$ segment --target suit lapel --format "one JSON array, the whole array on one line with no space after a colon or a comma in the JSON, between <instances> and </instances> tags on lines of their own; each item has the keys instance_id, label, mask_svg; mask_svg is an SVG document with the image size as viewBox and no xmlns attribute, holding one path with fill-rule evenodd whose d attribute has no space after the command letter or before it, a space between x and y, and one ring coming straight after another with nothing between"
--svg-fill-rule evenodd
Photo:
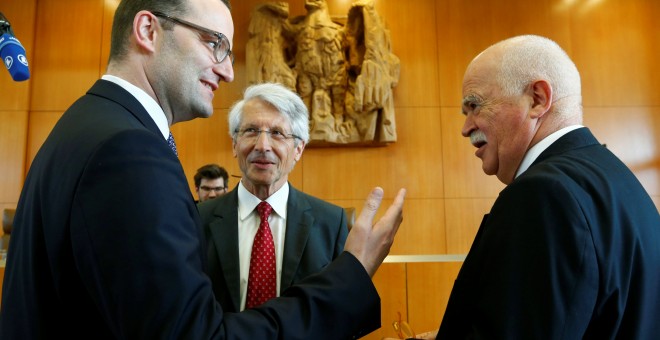
<instances>
[{"instance_id":1,"label":"suit lapel","mask_svg":"<svg viewBox=\"0 0 660 340\"><path fill-rule=\"evenodd\" d=\"M227 201L217 205L213 213L214 217L209 225L212 241L215 245L216 254L223 270L222 272L236 311L240 310L240 269L238 243L238 199L237 188L228 193ZM225 199L223 197L215 199Z\"/></svg>"},{"instance_id":2,"label":"suit lapel","mask_svg":"<svg viewBox=\"0 0 660 340\"><path fill-rule=\"evenodd\" d=\"M311 212L311 207L307 201L296 189L291 186L287 206L287 222L285 237L281 281L281 287L280 292L291 286L295 274L298 270L302 256L314 222L314 218Z\"/></svg>"}]
</instances>

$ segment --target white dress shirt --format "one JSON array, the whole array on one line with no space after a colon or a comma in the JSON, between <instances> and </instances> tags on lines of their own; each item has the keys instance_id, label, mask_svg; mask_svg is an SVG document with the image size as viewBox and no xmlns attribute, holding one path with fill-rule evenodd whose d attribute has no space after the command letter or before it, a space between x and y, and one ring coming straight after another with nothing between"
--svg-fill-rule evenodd
<instances>
[{"instance_id":1,"label":"white dress shirt","mask_svg":"<svg viewBox=\"0 0 660 340\"><path fill-rule=\"evenodd\" d=\"M549 135L540 141L535 145L527 151L516 173L515 178L516 178L526 171L542 152L546 149L558 139L569 132L579 128L584 127L581 125L572 125L561 129Z\"/></svg>"}]
</instances>

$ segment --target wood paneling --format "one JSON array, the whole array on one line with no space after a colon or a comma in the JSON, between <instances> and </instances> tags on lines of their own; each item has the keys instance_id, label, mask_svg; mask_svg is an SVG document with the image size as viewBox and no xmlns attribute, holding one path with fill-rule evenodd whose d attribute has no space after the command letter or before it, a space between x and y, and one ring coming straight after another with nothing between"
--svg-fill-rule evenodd
<instances>
[{"instance_id":1,"label":"wood paneling","mask_svg":"<svg viewBox=\"0 0 660 340\"><path fill-rule=\"evenodd\" d=\"M397 312L400 312L403 320L407 320L407 304L406 293L407 287L406 276L406 264L402 263L388 263L382 265L378 271L373 277L373 281L381 298L381 328L362 338L365 340L372 340L381 339L384 337L397 337L392 327L392 322L397 320Z\"/></svg>"},{"instance_id":2,"label":"wood paneling","mask_svg":"<svg viewBox=\"0 0 660 340\"><path fill-rule=\"evenodd\" d=\"M101 49L103 14L103 0L66 0L66 5L60 0L40 0L37 7L34 56L32 79L31 102L31 111L63 111L87 91L90 86L99 78Z\"/></svg>"},{"instance_id":3,"label":"wood paneling","mask_svg":"<svg viewBox=\"0 0 660 340\"><path fill-rule=\"evenodd\" d=\"M444 263L407 263L408 299L409 323L413 328L414 331L420 333L438 329L446 308L450 293L461 266L462 262L448 262Z\"/></svg>"},{"instance_id":4,"label":"wood paneling","mask_svg":"<svg viewBox=\"0 0 660 340\"><path fill-rule=\"evenodd\" d=\"M441 121L438 109L422 108L397 108L398 142L385 147L361 148L327 148L308 149L303 156L304 162L304 190L309 193L327 199L340 199L361 198L375 186L383 187L386 197L393 197L401 187L407 188L409 198L442 198L443 188L443 175Z\"/></svg>"},{"instance_id":5,"label":"wood paneling","mask_svg":"<svg viewBox=\"0 0 660 340\"><path fill-rule=\"evenodd\" d=\"M658 62L660 54L660 30L656 19L660 12L660 2L653 0L609 0L605 1L576 1L564 10L571 13L571 54L581 73L585 106L627 106L660 105L660 76L660 66Z\"/></svg>"},{"instance_id":6,"label":"wood paneling","mask_svg":"<svg viewBox=\"0 0 660 340\"><path fill-rule=\"evenodd\" d=\"M27 131L28 115L27 111L0 111L0 203L5 203L15 206L18 201L19 194L23 184L24 175L26 139Z\"/></svg>"},{"instance_id":7,"label":"wood paneling","mask_svg":"<svg viewBox=\"0 0 660 340\"><path fill-rule=\"evenodd\" d=\"M624 162L635 174L650 195L660 195L660 134L660 106L653 107L585 107L584 124L590 128L601 143L606 144L608 148Z\"/></svg>"},{"instance_id":8,"label":"wood paneling","mask_svg":"<svg viewBox=\"0 0 660 340\"><path fill-rule=\"evenodd\" d=\"M364 199L373 186L384 187L386 207L400 187L408 188L403 223L390 253L399 255L467 253L482 218L504 186L494 176L485 176L474 148L460 133L464 118L460 113L461 89L464 69L477 53L497 41L518 34L540 34L557 41L575 61L582 75L586 126L631 168L660 207L660 95L660 62L660 40L656 20L660 15L660 1L651 0L541 0L532 2L524 0L418 0L414 1L376 0L376 9L391 33L393 51L401 59L401 78L394 92L398 142L384 147L307 148L290 177L293 186L344 207L352 206L361 211ZM29 57L32 79L22 83L12 82L7 72L0 75L0 155L1 159L0 204L15 206L25 170L59 117L105 70L109 51L111 22L118 0L0 0L0 9L8 16ZM246 87L245 52L251 10L263 0L232 1L235 30L232 45L236 58L234 83L221 85L214 99L215 115L172 127L179 149L181 161L192 191L194 171L205 163L219 163L235 176L240 174L227 132L226 111ZM395 336L390 326L399 310L418 333L438 327L460 263L384 264L373 279L383 300L382 328L366 339ZM352 0L328 0L330 15L345 16ZM304 0L290 0L290 16L304 15ZM230 178L231 187L239 180Z\"/></svg>"},{"instance_id":9,"label":"wood paneling","mask_svg":"<svg viewBox=\"0 0 660 340\"><path fill-rule=\"evenodd\" d=\"M504 2L497 0L450 0L446 1L437 1L437 25L431 29L436 29L440 54L439 62L442 106L460 106L463 72L470 61L481 51L495 42L515 35L526 34L536 34L546 36L556 41L565 48L570 41L570 27L567 13L559 12L553 9L563 0L541 0L537 1L511 0Z\"/></svg>"}]
</instances>

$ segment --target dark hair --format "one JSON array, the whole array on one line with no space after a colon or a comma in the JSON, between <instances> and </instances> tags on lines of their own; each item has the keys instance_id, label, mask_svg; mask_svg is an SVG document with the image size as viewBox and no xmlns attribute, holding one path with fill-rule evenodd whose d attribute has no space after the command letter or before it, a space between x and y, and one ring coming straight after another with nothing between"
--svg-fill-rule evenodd
<instances>
[{"instance_id":1,"label":"dark hair","mask_svg":"<svg viewBox=\"0 0 660 340\"><path fill-rule=\"evenodd\" d=\"M110 49L109 60L120 60L124 58L127 52L127 45L132 29L134 17L139 11L146 10L152 12L156 11L173 15L182 15L187 13L189 9L188 1L184 0L122 0L115 11L112 28L111 37L111 45ZM174 25L164 20L163 27L168 29ZM226 5L228 9L231 9L229 0L220 0Z\"/></svg>"},{"instance_id":2,"label":"dark hair","mask_svg":"<svg viewBox=\"0 0 660 340\"><path fill-rule=\"evenodd\" d=\"M209 179L216 179L221 177L223 178L225 187L228 187L228 172L222 167L216 164L208 164L199 168L196 173L194 177L195 187L197 188L200 186L202 178Z\"/></svg>"}]
</instances>

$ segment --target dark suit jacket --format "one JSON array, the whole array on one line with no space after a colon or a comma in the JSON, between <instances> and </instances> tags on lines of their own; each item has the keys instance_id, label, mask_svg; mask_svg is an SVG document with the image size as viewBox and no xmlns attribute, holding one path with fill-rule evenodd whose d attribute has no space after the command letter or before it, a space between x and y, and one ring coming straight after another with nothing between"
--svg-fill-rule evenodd
<instances>
[{"instance_id":1,"label":"dark suit jacket","mask_svg":"<svg viewBox=\"0 0 660 340\"><path fill-rule=\"evenodd\" d=\"M342 208L311 196L297 190L290 185L287 207L287 217L280 288L281 292L309 275L319 272L342 252L348 232L345 215ZM240 280L238 238L238 186L234 190L222 196L198 204L200 214L208 246L209 271L215 295L225 312L236 312L240 310Z\"/></svg>"},{"instance_id":2,"label":"dark suit jacket","mask_svg":"<svg viewBox=\"0 0 660 340\"><path fill-rule=\"evenodd\" d=\"M531 167L503 190L484 219L456 280L437 339L614 339L656 339L660 336L660 216L650 197L630 170L614 155L597 141L587 128L579 128L561 137L540 155Z\"/></svg>"},{"instance_id":3,"label":"dark suit jacket","mask_svg":"<svg viewBox=\"0 0 660 340\"><path fill-rule=\"evenodd\" d=\"M65 112L34 159L19 200L6 267L0 318L0 338L4 340L64 337L75 339L207 339L211 338L270 339L286 339L345 338L373 330L380 325L380 302L370 278L355 257L345 252L320 274L308 278L285 293L289 298L270 301L261 308L238 314L224 313L214 298L210 280L205 272L206 258L199 216L182 167L155 124L137 100L116 84L101 80Z\"/></svg>"}]
</instances>

